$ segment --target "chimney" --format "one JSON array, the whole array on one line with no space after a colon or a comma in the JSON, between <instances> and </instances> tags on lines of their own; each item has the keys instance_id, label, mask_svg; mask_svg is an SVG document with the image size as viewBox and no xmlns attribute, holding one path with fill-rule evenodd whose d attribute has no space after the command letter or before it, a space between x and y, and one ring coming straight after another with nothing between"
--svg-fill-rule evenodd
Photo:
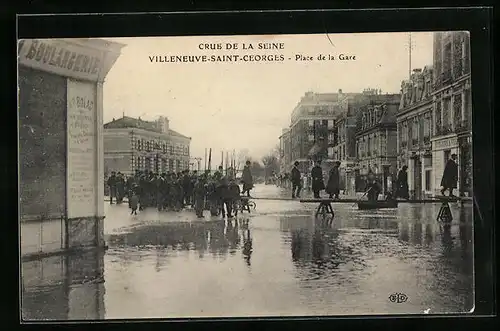
<instances>
[{"instance_id":1,"label":"chimney","mask_svg":"<svg viewBox=\"0 0 500 331\"><path fill-rule=\"evenodd\" d=\"M168 133L169 129L169 122L168 118L163 116L159 116L158 121L157 119L158 126L162 133Z\"/></svg>"}]
</instances>

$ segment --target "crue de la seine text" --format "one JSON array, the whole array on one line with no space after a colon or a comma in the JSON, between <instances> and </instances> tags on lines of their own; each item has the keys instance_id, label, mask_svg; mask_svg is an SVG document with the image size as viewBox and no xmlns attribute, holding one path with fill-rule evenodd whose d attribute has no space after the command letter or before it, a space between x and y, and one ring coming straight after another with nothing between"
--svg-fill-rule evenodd
<instances>
[{"instance_id":1,"label":"crue de la seine text","mask_svg":"<svg viewBox=\"0 0 500 331\"><path fill-rule=\"evenodd\" d=\"M282 62L286 60L298 62L319 61L331 61L335 60L344 61L351 61L356 60L356 56L349 54L312 54L300 54L286 55L280 52L285 50L285 44L281 42L271 43L261 43L201 43L197 45L198 51L209 52L217 52L217 54L159 55L149 55L149 62L154 63L206 63L229 62ZM233 53L229 54L219 54L224 51L241 52L237 54Z\"/></svg>"}]
</instances>

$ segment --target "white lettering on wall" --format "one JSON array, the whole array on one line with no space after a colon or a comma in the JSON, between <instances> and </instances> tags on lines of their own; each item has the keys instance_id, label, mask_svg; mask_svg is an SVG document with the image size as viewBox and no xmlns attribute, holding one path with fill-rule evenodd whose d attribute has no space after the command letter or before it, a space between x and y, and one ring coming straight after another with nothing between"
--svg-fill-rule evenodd
<instances>
[{"instance_id":1,"label":"white lettering on wall","mask_svg":"<svg viewBox=\"0 0 500 331\"><path fill-rule=\"evenodd\" d=\"M91 83L85 83L68 79L67 92L67 144L68 154L67 159L68 175L67 184L68 218L96 216L96 197L97 191L95 190L97 171L96 166L97 162L96 141L96 110L95 103L96 93L95 86Z\"/></svg>"}]
</instances>

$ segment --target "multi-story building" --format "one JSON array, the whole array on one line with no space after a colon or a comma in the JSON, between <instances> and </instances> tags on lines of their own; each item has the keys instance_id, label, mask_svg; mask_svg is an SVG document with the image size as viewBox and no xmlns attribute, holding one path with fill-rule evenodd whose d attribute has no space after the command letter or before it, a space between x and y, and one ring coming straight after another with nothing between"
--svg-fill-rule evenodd
<instances>
[{"instance_id":1,"label":"multi-story building","mask_svg":"<svg viewBox=\"0 0 500 331\"><path fill-rule=\"evenodd\" d=\"M340 89L338 93L318 93L308 92L303 96L298 104L293 111L291 116L290 133L291 154L290 163L299 162L299 168L304 172L308 172L311 166L312 157L320 158L327 163L329 158L327 154L328 147L332 147L334 142L327 139L333 131L334 126L334 122L340 111L338 100L342 98L342 92ZM323 142L321 147L319 141Z\"/></svg>"},{"instance_id":2,"label":"multi-story building","mask_svg":"<svg viewBox=\"0 0 500 331\"><path fill-rule=\"evenodd\" d=\"M378 89L366 89L360 93L343 93L340 88L337 93L331 93L317 94L309 92L303 97L292 113L290 131L290 156L287 160L291 164L296 161L300 162L302 172L308 172L314 159L321 159L323 163L323 168L326 174L335 160L340 162L340 187L349 191L355 191L356 145L356 137L358 117L358 111L363 105L367 105L379 99L383 101L390 99L390 95L382 95Z\"/></svg>"},{"instance_id":3,"label":"multi-story building","mask_svg":"<svg viewBox=\"0 0 500 331\"><path fill-rule=\"evenodd\" d=\"M458 154L459 174L458 190L461 194L470 196L472 192L472 115L470 61L470 36L468 32L454 31L452 32L434 32L433 59L434 75L434 86L432 94L433 100L433 117L432 138L433 184L434 193L439 194L440 186L444 167L451 154Z\"/></svg>"},{"instance_id":4,"label":"multi-story building","mask_svg":"<svg viewBox=\"0 0 500 331\"><path fill-rule=\"evenodd\" d=\"M281 174L288 173L290 172L292 167L291 156L291 148L290 133L290 129L285 127L282 131L282 135L279 137L280 141L280 156L279 160L280 164L280 172Z\"/></svg>"},{"instance_id":5,"label":"multi-story building","mask_svg":"<svg viewBox=\"0 0 500 331\"><path fill-rule=\"evenodd\" d=\"M121 172L125 174L132 174L137 170L148 170L160 173L172 171L181 171L189 168L190 162L190 144L191 138L183 135L169 128L169 120L161 115L157 121L146 121L125 116L121 118L104 124L104 161L105 173L109 174L112 171Z\"/></svg>"},{"instance_id":6,"label":"multi-story building","mask_svg":"<svg viewBox=\"0 0 500 331\"><path fill-rule=\"evenodd\" d=\"M432 172L433 163L431 150L432 150L431 138L432 134L432 126L433 103L432 99L433 71L432 66L426 66L423 70L419 69L414 69L410 79L402 82L402 92L400 106L397 115L397 141L398 169L405 165L408 167L408 181L410 197L414 199L419 199L433 195L433 176Z\"/></svg>"},{"instance_id":7,"label":"multi-story building","mask_svg":"<svg viewBox=\"0 0 500 331\"><path fill-rule=\"evenodd\" d=\"M371 171L380 179L383 184L383 190L389 188L393 174L397 171L397 137L396 116L400 101L401 94L376 94L369 97L371 100L369 104L361 106L358 112L358 128L356 136L356 147L358 163L358 167L356 176L357 182L356 186L357 190L363 190L365 185L366 175Z\"/></svg>"}]
</instances>

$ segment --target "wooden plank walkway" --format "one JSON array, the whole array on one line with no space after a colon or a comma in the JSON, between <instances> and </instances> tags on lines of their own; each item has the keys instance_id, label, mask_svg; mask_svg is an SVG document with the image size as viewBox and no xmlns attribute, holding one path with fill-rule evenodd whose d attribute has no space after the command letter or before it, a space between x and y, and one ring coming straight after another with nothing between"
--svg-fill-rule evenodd
<instances>
[{"instance_id":1,"label":"wooden plank walkway","mask_svg":"<svg viewBox=\"0 0 500 331\"><path fill-rule=\"evenodd\" d=\"M472 201L472 198L454 198L450 199L442 198L436 198L432 199L420 199L400 200L396 200L400 203L436 203L451 202L468 201ZM309 199L300 199L300 203L318 203L322 202L329 203L356 203L362 201L366 201L368 200L352 199L334 199L324 198L316 199L313 198ZM379 200L382 201L384 200Z\"/></svg>"}]
</instances>

